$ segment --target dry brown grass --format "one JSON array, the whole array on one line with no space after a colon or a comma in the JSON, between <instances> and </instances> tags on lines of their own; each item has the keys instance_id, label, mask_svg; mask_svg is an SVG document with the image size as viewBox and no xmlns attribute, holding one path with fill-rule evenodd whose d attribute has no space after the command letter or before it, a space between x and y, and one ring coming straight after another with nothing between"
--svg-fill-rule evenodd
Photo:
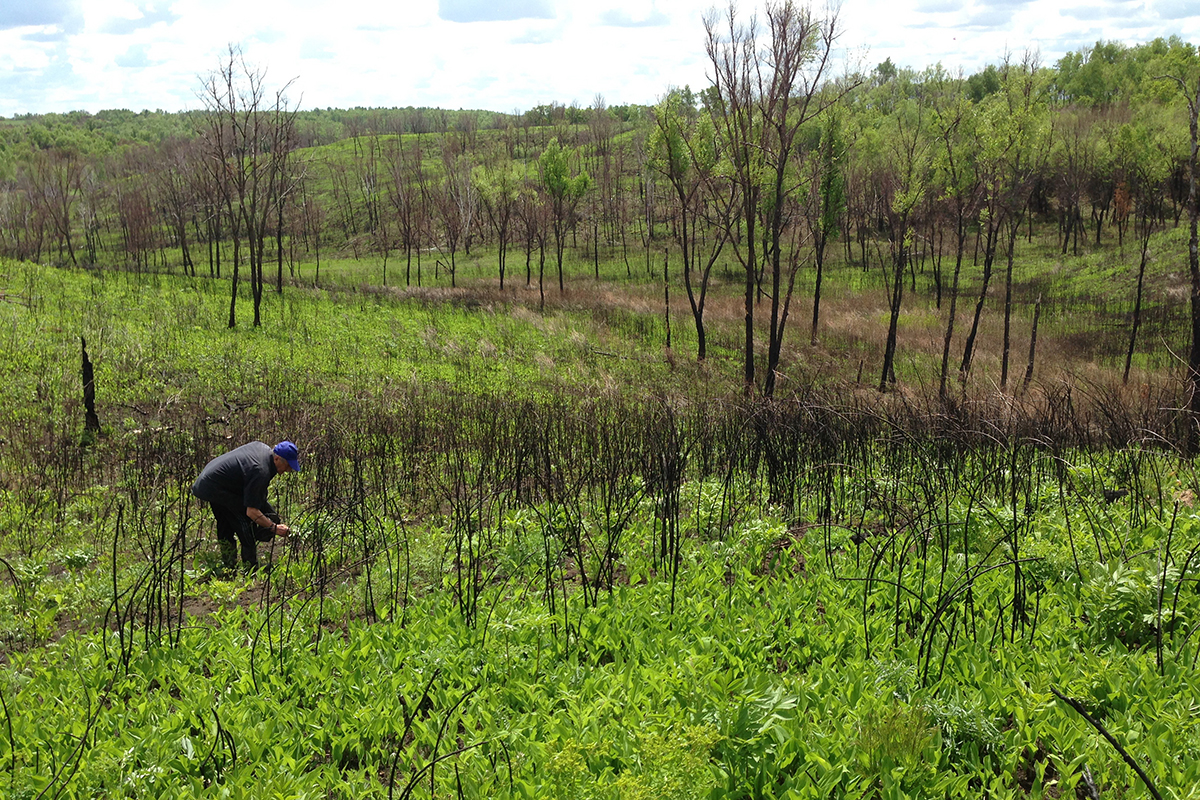
<instances>
[{"instance_id":1,"label":"dry brown grass","mask_svg":"<svg viewBox=\"0 0 1200 800\"><path fill-rule=\"evenodd\" d=\"M1012 315L1007 391L1000 388L1003 330L1003 296L994 286L981 317L968 384L958 382L958 372L977 297L965 290L960 296L949 362L949 386L959 409L1000 420L1020 418L1053 419L1059 411L1051 407L1068 397L1084 426L1113 427L1132 437L1140 429L1162 428L1165 416L1183 406L1178 370L1135 370L1127 387L1121 380L1125 331L1112 323L1105 328L1086 315L1077 320L1061 310L1041 316L1032 382L1025 386L1033 308L1027 303L1017 304ZM548 280L543 308L536 285L527 288L522 280L510 281L502 292L495 281L479 281L458 289L386 290L397 297L511 314L557 336L584 338L559 312L585 313L591 317L599 336L627 340L631 320L636 322L648 357L665 359L683 378L735 388L740 384L745 312L740 285L713 283L704 309L710 359L703 373L695 373L694 331L686 294L672 286L671 307L673 349L665 350L661 285L598 283L577 278L563 294ZM887 299L882 290L857 294L829 291L823 298L817 345L810 344L811 298L797 289L790 311L779 377L780 393L785 396L819 383L847 396L860 393L881 402L877 391L889 318ZM899 380L888 401L921 405L945 401L936 399L949 299L938 310L928 295L908 293L901 316L895 369ZM770 303L765 298L756 305L754 324L760 376L767 343ZM547 356L544 369L554 369L554 361Z\"/></svg>"}]
</instances>

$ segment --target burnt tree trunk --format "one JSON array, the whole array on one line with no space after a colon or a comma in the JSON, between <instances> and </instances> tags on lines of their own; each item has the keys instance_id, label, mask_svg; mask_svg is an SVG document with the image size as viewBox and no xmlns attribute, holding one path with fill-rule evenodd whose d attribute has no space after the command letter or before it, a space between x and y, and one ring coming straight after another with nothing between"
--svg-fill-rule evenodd
<instances>
[{"instance_id":1,"label":"burnt tree trunk","mask_svg":"<svg viewBox=\"0 0 1200 800\"><path fill-rule=\"evenodd\" d=\"M86 339L81 336L81 376L83 387L83 395L85 411L85 433L90 434L97 434L100 430L100 423L95 408L95 391L93 366L88 355L86 347Z\"/></svg>"},{"instance_id":2,"label":"burnt tree trunk","mask_svg":"<svg viewBox=\"0 0 1200 800\"><path fill-rule=\"evenodd\" d=\"M1035 361L1036 347L1038 327L1040 316L1042 297L1039 295L1035 305L1028 356L1027 366L1022 386L1022 393L1027 390L1033 378Z\"/></svg>"}]
</instances>

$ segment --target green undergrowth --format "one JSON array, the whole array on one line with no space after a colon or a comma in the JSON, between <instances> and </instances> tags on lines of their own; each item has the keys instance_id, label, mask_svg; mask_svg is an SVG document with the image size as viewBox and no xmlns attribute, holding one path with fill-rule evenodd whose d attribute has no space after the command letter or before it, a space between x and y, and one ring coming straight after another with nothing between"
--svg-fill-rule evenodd
<instances>
[{"instance_id":1,"label":"green undergrowth","mask_svg":"<svg viewBox=\"0 0 1200 800\"><path fill-rule=\"evenodd\" d=\"M1183 798L1200 791L1196 645L1183 635L1200 615L1200 597L1179 575L1200 539L1200 518L1185 504L1171 519L1140 519L1114 507L1095 517L1084 502L1016 517L1004 503L949 506L947 532L928 543L879 533L881 519L862 519L857 527L817 524L791 528L770 514L724 515L719 481L683 487L687 528L677 580L655 557L654 502L644 501L626 533L616 581L591 595L574 578L565 541L547 532L538 509L508 513L486 552L490 581L479 587L474 616L466 617L451 527L432 524L404 533L406 564L381 557L370 571L332 572L312 559L318 518L301 518L293 546L276 551L270 576L198 579L188 592L207 595L218 607L161 639L133 629L67 633L46 647L10 652L2 681L6 728L0 729L0 779L15 797L35 797L52 786L60 797L303 797L415 797L586 798L1062 797L1091 781L1105 796L1142 797L1148 793L1112 746L1051 690L1075 699L1140 761L1165 796ZM66 583L95 587L106 578L95 554L68 548L48 556L66 577L29 584L27 601L54 604ZM1012 612L1011 525L1020 523L1029 603L1021 615ZM930 619L971 575L971 603L950 603L953 619ZM549 584L537 562L549 546L556 566ZM1160 554L1168 542L1176 558L1164 568ZM1160 633L1168 641L1159 666L1156 643Z\"/></svg>"}]
</instances>

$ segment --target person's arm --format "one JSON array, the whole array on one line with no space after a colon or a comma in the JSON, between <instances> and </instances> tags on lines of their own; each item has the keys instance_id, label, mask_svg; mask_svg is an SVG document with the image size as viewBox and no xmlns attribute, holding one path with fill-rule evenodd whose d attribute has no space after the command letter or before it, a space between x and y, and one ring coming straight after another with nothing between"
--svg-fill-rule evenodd
<instances>
[{"instance_id":1,"label":"person's arm","mask_svg":"<svg viewBox=\"0 0 1200 800\"><path fill-rule=\"evenodd\" d=\"M264 513L260 509L253 507L246 507L246 516L255 524L262 528L271 530L274 535L279 536L287 536L290 532L289 526L281 523L275 523Z\"/></svg>"}]
</instances>

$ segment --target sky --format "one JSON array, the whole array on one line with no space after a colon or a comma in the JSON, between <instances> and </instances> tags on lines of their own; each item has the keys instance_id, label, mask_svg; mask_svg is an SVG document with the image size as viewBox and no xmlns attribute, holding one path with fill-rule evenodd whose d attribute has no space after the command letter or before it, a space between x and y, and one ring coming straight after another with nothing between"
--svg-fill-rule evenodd
<instances>
[{"instance_id":1,"label":"sky","mask_svg":"<svg viewBox=\"0 0 1200 800\"><path fill-rule=\"evenodd\" d=\"M181 111L201 108L200 87L234 45L252 66L266 72L265 85L271 94L289 84L287 100L303 109L422 106L514 112L553 102L588 107L601 97L609 105L654 103L673 87L707 86L703 16L714 7L711 0L183 0L0 0L0 115L114 109ZM1200 0L844 0L833 13L819 0L810 6L820 14L837 13L837 70L871 68L889 57L895 65L920 69L937 64L969 74L1010 54L1037 52L1043 65L1104 39L1134 44L1173 34L1200 44ZM761 1L738 0L739 14L746 18L761 10Z\"/></svg>"}]
</instances>

